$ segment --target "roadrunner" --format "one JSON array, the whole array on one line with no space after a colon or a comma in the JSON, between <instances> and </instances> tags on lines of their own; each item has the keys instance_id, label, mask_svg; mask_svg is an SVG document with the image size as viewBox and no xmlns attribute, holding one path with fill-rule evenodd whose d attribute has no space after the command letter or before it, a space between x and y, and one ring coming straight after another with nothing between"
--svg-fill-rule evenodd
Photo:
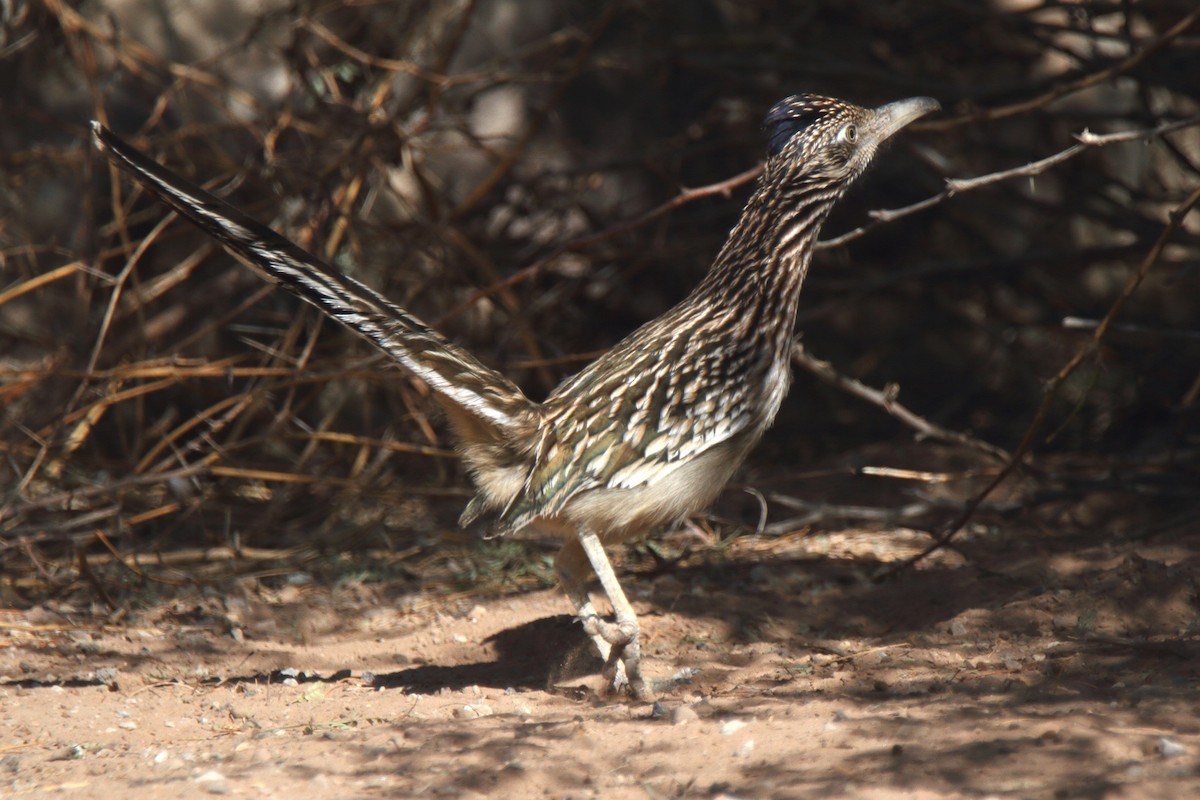
<instances>
[{"instance_id":1,"label":"roadrunner","mask_svg":"<svg viewBox=\"0 0 1200 800\"><path fill-rule=\"evenodd\" d=\"M777 103L766 116L767 159L756 189L706 277L681 303L637 330L556 389L541 404L528 399L515 384L368 287L329 266L291 242L146 157L99 124L92 123L98 148L157 197L214 237L236 257L368 339L432 389L445 410L477 492L461 516L464 526L484 514L495 517L498 534L534 525L561 534L566 540L555 561L556 575L603 660L607 686L644 699L653 696L641 670L638 621L606 554L605 547L675 522L708 506L773 420L790 384L789 352L800 292L820 229L834 204L870 163L882 143L913 120L940 107L930 98L913 98L870 109L815 95L797 95ZM614 610L615 622L600 617L586 587L594 573Z\"/></svg>"}]
</instances>

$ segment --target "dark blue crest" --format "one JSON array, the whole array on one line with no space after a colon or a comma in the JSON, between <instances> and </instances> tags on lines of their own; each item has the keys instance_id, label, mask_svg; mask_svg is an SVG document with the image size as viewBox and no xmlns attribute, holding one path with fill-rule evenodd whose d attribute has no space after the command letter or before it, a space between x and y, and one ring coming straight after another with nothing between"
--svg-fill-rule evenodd
<instances>
[{"instance_id":1,"label":"dark blue crest","mask_svg":"<svg viewBox=\"0 0 1200 800\"><path fill-rule=\"evenodd\" d=\"M785 99L775 104L767 115L763 123L763 129L767 136L768 148L768 156L773 157L779 154L793 136L821 119L829 111L827 99L809 95L796 95Z\"/></svg>"}]
</instances>

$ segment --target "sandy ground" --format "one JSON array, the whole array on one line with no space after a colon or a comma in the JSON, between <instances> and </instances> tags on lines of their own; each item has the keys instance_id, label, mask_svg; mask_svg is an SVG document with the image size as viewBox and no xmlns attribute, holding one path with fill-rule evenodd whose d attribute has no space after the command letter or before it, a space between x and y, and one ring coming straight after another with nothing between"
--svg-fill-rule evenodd
<instances>
[{"instance_id":1,"label":"sandy ground","mask_svg":"<svg viewBox=\"0 0 1200 800\"><path fill-rule=\"evenodd\" d=\"M1097 541L1086 525L1067 530L976 530L956 551L878 583L869 579L880 558L926 541L923 534L893 529L765 539L745 536L671 566L622 570L643 621L647 664L661 691L657 705L600 696L597 666L557 591L539 590L496 597L444 597L418 608L389 583L314 584L236 579L221 587L180 588L108 625L86 609L48 605L0 612L0 794L9 797L183 797L215 795L280 798L407 797L890 797L1107 798L1200 797L1196 558L1188 543L1132 534Z\"/></svg>"}]
</instances>

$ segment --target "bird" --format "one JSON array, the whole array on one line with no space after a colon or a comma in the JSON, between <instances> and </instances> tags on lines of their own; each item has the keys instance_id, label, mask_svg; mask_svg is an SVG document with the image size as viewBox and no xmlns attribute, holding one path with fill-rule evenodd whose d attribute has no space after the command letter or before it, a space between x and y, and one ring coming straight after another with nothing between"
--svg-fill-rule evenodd
<instances>
[{"instance_id":1,"label":"bird","mask_svg":"<svg viewBox=\"0 0 1200 800\"><path fill-rule=\"evenodd\" d=\"M632 332L537 403L527 397L515 383L380 294L151 159L96 121L92 123L95 145L117 167L174 210L212 236L239 260L367 339L429 388L443 409L476 492L459 519L464 527L487 515L497 536L531 527L564 539L555 561L556 577L602 661L605 690L649 701L656 695L642 668L640 623L605 549L678 522L708 507L773 421L790 385L790 351L800 294L822 225L837 201L874 160L881 146L909 123L941 107L932 97L913 97L870 108L815 94L796 94L773 105L762 123L767 149L760 176L742 213L703 279L682 301ZM588 588L594 575L613 609L612 619L599 615Z\"/></svg>"}]
</instances>

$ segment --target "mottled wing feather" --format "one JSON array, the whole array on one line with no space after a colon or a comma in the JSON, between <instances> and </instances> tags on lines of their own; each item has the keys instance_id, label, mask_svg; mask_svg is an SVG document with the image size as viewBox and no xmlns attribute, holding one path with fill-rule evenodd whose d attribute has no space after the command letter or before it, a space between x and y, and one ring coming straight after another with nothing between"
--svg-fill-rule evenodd
<instances>
[{"instance_id":1,"label":"mottled wing feather","mask_svg":"<svg viewBox=\"0 0 1200 800\"><path fill-rule=\"evenodd\" d=\"M236 257L366 338L452 403L488 423L502 429L527 424L537 410L515 384L359 281L345 276L290 241L145 156L98 123L92 125L99 150L152 193L215 238Z\"/></svg>"},{"instance_id":2,"label":"mottled wing feather","mask_svg":"<svg viewBox=\"0 0 1200 800\"><path fill-rule=\"evenodd\" d=\"M709 318L702 332L677 317L706 311L696 305L681 307L637 331L557 389L543 405L547 420L527 484L500 516L503 523L516 530L538 517L554 516L576 495L594 488L631 489L655 483L709 449L736 436L754 423L764 382L752 378L767 371L746 363L762 353L753 348L719 347L710 335L721 331L725 321Z\"/></svg>"}]
</instances>

